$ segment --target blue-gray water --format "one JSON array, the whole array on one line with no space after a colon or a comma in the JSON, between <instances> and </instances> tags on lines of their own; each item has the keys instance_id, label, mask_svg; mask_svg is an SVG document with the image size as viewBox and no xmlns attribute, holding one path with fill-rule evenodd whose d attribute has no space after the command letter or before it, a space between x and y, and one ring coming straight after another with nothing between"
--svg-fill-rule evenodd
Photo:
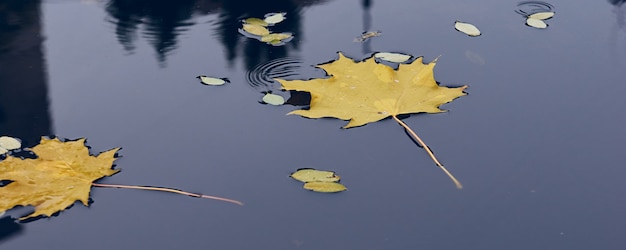
<instances>
[{"instance_id":1,"label":"blue-gray water","mask_svg":"<svg viewBox=\"0 0 626 250\"><path fill-rule=\"evenodd\" d=\"M518 2L493 0L471 1L375 1L339 0L317 1L179 1L167 5L166 1L12 1L0 2L0 134L20 137L28 147L34 145L42 134L72 139L86 137L94 153L122 146L117 166L122 172L99 182L104 183L163 186L242 200L245 206L158 192L94 188L90 208L77 204L56 217L16 225L7 218L0 221L0 245L2 249L484 249L626 249L625 183L626 99L626 7L615 1L550 1L557 13L544 31L525 26L523 17L515 12ZM259 105L263 90L249 85L246 73L264 62L284 58L298 62L304 77L319 74L308 66L336 59L337 50L359 61L377 51L401 52L425 57L426 61L439 57L434 77L445 86L469 85L468 95L443 106L451 112L433 115L414 115L404 120L418 132L465 188L459 191L392 119L348 130L339 129L347 122L333 119L312 120L284 114L299 107ZM240 35L240 19L281 11L287 12L287 20L275 26L275 30L294 32L295 39L277 48ZM336 171L349 190L338 194L320 194L307 191L287 175L302 166ZM474 23L484 34L470 38L454 30L455 20ZM202 86L195 77L200 74L229 78L232 83L218 87ZM352 40L365 30L380 30L382 35L360 44Z\"/></svg>"}]
</instances>

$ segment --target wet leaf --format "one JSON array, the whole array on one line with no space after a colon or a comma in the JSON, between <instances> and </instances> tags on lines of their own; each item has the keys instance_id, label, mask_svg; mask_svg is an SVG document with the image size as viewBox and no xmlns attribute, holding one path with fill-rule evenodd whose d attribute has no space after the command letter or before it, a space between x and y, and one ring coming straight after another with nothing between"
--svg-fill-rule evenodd
<instances>
[{"instance_id":1,"label":"wet leaf","mask_svg":"<svg viewBox=\"0 0 626 250\"><path fill-rule=\"evenodd\" d=\"M259 18L248 18L244 20L244 23L253 25L264 26L268 26L268 23L263 20Z\"/></svg>"},{"instance_id":2,"label":"wet leaf","mask_svg":"<svg viewBox=\"0 0 626 250\"><path fill-rule=\"evenodd\" d=\"M264 21L267 23L271 25L281 22L286 19L285 17L286 13L282 12L280 13L270 13L266 14Z\"/></svg>"},{"instance_id":3,"label":"wet leaf","mask_svg":"<svg viewBox=\"0 0 626 250\"><path fill-rule=\"evenodd\" d=\"M226 83L231 82L226 78L220 78L210 77L202 75L203 76L197 76L196 78L200 79L201 83L207 85L222 85Z\"/></svg>"},{"instance_id":4,"label":"wet leaf","mask_svg":"<svg viewBox=\"0 0 626 250\"><path fill-rule=\"evenodd\" d=\"M378 58L386 61L398 63L402 63L410 59L412 57L409 55L407 55L399 53L392 53L384 52L380 52L373 55L375 56L373 57Z\"/></svg>"},{"instance_id":5,"label":"wet leaf","mask_svg":"<svg viewBox=\"0 0 626 250\"><path fill-rule=\"evenodd\" d=\"M263 95L262 101L268 104L277 106L282 105L285 103L285 99L282 96L274 94L268 93L264 96Z\"/></svg>"},{"instance_id":6,"label":"wet leaf","mask_svg":"<svg viewBox=\"0 0 626 250\"><path fill-rule=\"evenodd\" d=\"M532 18L528 18L526 21L526 24L529 26L540 29L544 29L548 27L548 26L544 21L537 19Z\"/></svg>"},{"instance_id":7,"label":"wet leaf","mask_svg":"<svg viewBox=\"0 0 626 250\"><path fill-rule=\"evenodd\" d=\"M470 36L480 36L481 34L480 30L475 26L473 24L456 21L455 24L455 29Z\"/></svg>"},{"instance_id":8,"label":"wet leaf","mask_svg":"<svg viewBox=\"0 0 626 250\"><path fill-rule=\"evenodd\" d=\"M50 216L54 213L65 209L70 206L76 201L80 201L87 207L92 182L103 177L112 175L120 171L112 169L113 163L116 159L115 154L120 148L111 149L96 156L90 155L88 149L85 145L85 138L74 141L62 142L57 139L48 139L42 138L39 144L31 149L38 157L37 159L23 159L10 156L0 162L0 180L8 180L13 181L0 189L0 212L8 210L16 206L34 206L36 211L20 219L25 219L40 216Z\"/></svg>"},{"instance_id":9,"label":"wet leaf","mask_svg":"<svg viewBox=\"0 0 626 250\"><path fill-rule=\"evenodd\" d=\"M283 40L287 39L292 38L292 33L270 33L272 34L265 35L261 37L261 41L264 42L270 43L275 42L280 42Z\"/></svg>"},{"instance_id":10,"label":"wet leaf","mask_svg":"<svg viewBox=\"0 0 626 250\"><path fill-rule=\"evenodd\" d=\"M409 64L400 64L397 70L383 64L376 63L373 57L361 62L356 62L340 53L338 60L316 66L327 72L330 77L326 78L306 80L291 80L275 79L282 84L283 89L310 92L312 97L309 110L296 110L289 113L303 116L309 118L333 117L344 120L351 120L344 128L348 128L360 126L392 116L415 113L436 113L445 112L437 107L464 95L465 86L454 88L442 87L437 84L433 75L434 61L423 65L421 57Z\"/></svg>"},{"instance_id":11,"label":"wet leaf","mask_svg":"<svg viewBox=\"0 0 626 250\"><path fill-rule=\"evenodd\" d=\"M253 35L262 36L264 36L270 34L270 31L266 28L262 26L258 25L250 24L243 24L243 30Z\"/></svg>"},{"instance_id":12,"label":"wet leaf","mask_svg":"<svg viewBox=\"0 0 626 250\"><path fill-rule=\"evenodd\" d=\"M303 188L309 190L317 192L329 193L333 193L340 192L347 190L345 186L340 183L334 182L308 182L304 184Z\"/></svg>"},{"instance_id":13,"label":"wet leaf","mask_svg":"<svg viewBox=\"0 0 626 250\"><path fill-rule=\"evenodd\" d=\"M340 176L335 175L335 172L331 171L327 171L319 170L308 168L302 168L304 169L299 169L295 172L290 175L290 177L302 182L336 182L340 180Z\"/></svg>"},{"instance_id":14,"label":"wet leaf","mask_svg":"<svg viewBox=\"0 0 626 250\"><path fill-rule=\"evenodd\" d=\"M7 150L5 152L9 150L19 149L21 146L21 141L15 138L7 136L0 136L0 153L1 155L2 153L1 149L2 150L3 149Z\"/></svg>"},{"instance_id":15,"label":"wet leaf","mask_svg":"<svg viewBox=\"0 0 626 250\"><path fill-rule=\"evenodd\" d=\"M547 11L549 12L539 12L529 15L528 18L536 19L541 20L545 20L551 18L555 15L555 12Z\"/></svg>"}]
</instances>

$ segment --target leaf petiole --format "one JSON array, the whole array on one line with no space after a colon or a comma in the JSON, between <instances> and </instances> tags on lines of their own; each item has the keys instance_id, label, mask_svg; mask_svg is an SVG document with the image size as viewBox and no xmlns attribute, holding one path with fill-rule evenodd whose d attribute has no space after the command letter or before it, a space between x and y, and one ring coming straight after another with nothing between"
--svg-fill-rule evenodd
<instances>
[{"instance_id":1,"label":"leaf petiole","mask_svg":"<svg viewBox=\"0 0 626 250\"><path fill-rule=\"evenodd\" d=\"M219 197L193 193L183 191L171 188L155 187L142 186L126 185L106 184L92 183L92 186L97 187L118 188L135 189L146 190L157 191L168 192L185 195L198 198L204 198L217 200L231 203L243 206L243 203L239 201L226 198Z\"/></svg>"},{"instance_id":2,"label":"leaf petiole","mask_svg":"<svg viewBox=\"0 0 626 250\"><path fill-rule=\"evenodd\" d=\"M463 187L461 183L441 164L430 149L424 142L409 126L394 115L390 116L397 122L405 129L409 132L409 133L426 151L431 158L440 169L442 169L455 184L458 189L462 189Z\"/></svg>"}]
</instances>

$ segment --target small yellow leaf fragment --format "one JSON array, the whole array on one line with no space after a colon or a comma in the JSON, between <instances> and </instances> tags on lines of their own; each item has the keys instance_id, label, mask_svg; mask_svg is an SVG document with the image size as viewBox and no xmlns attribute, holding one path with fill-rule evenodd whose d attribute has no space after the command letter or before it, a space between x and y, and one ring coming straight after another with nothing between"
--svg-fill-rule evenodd
<instances>
[{"instance_id":1,"label":"small yellow leaf fragment","mask_svg":"<svg viewBox=\"0 0 626 250\"><path fill-rule=\"evenodd\" d=\"M304 184L303 188L309 190L317 192L329 193L333 193L340 192L347 190L347 188L343 185L339 183L335 182L308 182Z\"/></svg>"},{"instance_id":2,"label":"small yellow leaf fragment","mask_svg":"<svg viewBox=\"0 0 626 250\"><path fill-rule=\"evenodd\" d=\"M286 19L285 17L286 13L284 12L280 12L282 13L270 13L266 14L264 21L269 24L272 25L281 22Z\"/></svg>"},{"instance_id":3,"label":"small yellow leaf fragment","mask_svg":"<svg viewBox=\"0 0 626 250\"><path fill-rule=\"evenodd\" d=\"M253 35L264 36L270 34L269 30L266 28L260 25L252 24L243 24L243 30Z\"/></svg>"},{"instance_id":4,"label":"small yellow leaf fragment","mask_svg":"<svg viewBox=\"0 0 626 250\"><path fill-rule=\"evenodd\" d=\"M6 150L5 152L1 152L0 150L0 154L5 153L9 150L19 149L21 147L21 143L20 140L17 139L12 137L6 136L1 136L0 139L0 148Z\"/></svg>"},{"instance_id":5,"label":"small yellow leaf fragment","mask_svg":"<svg viewBox=\"0 0 626 250\"><path fill-rule=\"evenodd\" d=\"M295 172L289 176L299 181L307 183L308 182L336 182L340 180L340 176L335 175L335 172L331 171L327 171L317 170L309 168L302 168L304 169L299 169Z\"/></svg>"},{"instance_id":6,"label":"small yellow leaf fragment","mask_svg":"<svg viewBox=\"0 0 626 250\"><path fill-rule=\"evenodd\" d=\"M481 34L480 30L475 26L473 24L456 21L455 24L455 28L456 30L466 34L473 37L476 36L480 36Z\"/></svg>"},{"instance_id":7,"label":"small yellow leaf fragment","mask_svg":"<svg viewBox=\"0 0 626 250\"><path fill-rule=\"evenodd\" d=\"M202 75L203 76L197 76L196 78L200 79L201 83L207 85L222 85L229 82L230 81L226 78L218 78L210 77Z\"/></svg>"},{"instance_id":8,"label":"small yellow leaf fragment","mask_svg":"<svg viewBox=\"0 0 626 250\"><path fill-rule=\"evenodd\" d=\"M292 34L290 33L274 33L266 35L265 35L261 37L261 41L264 42L271 43L276 41L279 42L281 41L292 37Z\"/></svg>"},{"instance_id":9,"label":"small yellow leaf fragment","mask_svg":"<svg viewBox=\"0 0 626 250\"><path fill-rule=\"evenodd\" d=\"M530 18L529 17L526 21L526 24L529 26L540 29L544 29L547 28L548 25L543 21L538 19Z\"/></svg>"},{"instance_id":10,"label":"small yellow leaf fragment","mask_svg":"<svg viewBox=\"0 0 626 250\"><path fill-rule=\"evenodd\" d=\"M399 53L380 52L375 54L374 53L374 57L387 61L391 62L400 63L404 62L410 59L412 57L409 55L407 55Z\"/></svg>"},{"instance_id":11,"label":"small yellow leaf fragment","mask_svg":"<svg viewBox=\"0 0 626 250\"><path fill-rule=\"evenodd\" d=\"M555 15L555 12L551 12L547 11L549 12L539 12L529 15L528 18L536 19L541 20L545 20L551 18Z\"/></svg>"},{"instance_id":12,"label":"small yellow leaf fragment","mask_svg":"<svg viewBox=\"0 0 626 250\"><path fill-rule=\"evenodd\" d=\"M274 94L268 93L264 96L263 95L262 101L268 104L277 106L282 105L285 103L285 99L282 96Z\"/></svg>"},{"instance_id":13,"label":"small yellow leaf fragment","mask_svg":"<svg viewBox=\"0 0 626 250\"><path fill-rule=\"evenodd\" d=\"M248 18L244 20L244 23L254 25L264 26L268 26L268 23L263 20L259 18Z\"/></svg>"}]
</instances>

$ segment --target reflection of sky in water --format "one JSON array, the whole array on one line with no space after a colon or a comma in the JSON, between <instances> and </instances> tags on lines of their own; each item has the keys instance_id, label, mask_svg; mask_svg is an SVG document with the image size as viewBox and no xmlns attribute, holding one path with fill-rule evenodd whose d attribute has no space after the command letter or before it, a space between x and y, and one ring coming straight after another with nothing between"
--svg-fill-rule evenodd
<instances>
[{"instance_id":1,"label":"reflection of sky in water","mask_svg":"<svg viewBox=\"0 0 626 250\"><path fill-rule=\"evenodd\" d=\"M392 4L375 1L330 1L315 5L262 5L260 1L198 2L200 7L183 2L170 9L183 8L171 19L159 19L154 5L121 15L141 23L121 33L109 9L114 2L83 4L75 2L46 2L42 8L43 54L34 60L47 67L23 76L44 76L40 109L48 110L54 134L70 138L87 137L94 153L122 145L121 173L102 182L111 183L166 186L238 199L247 203L244 207L147 192L95 188L91 208L76 206L56 217L23 225L22 233L0 243L8 249L83 249L87 243L91 249L201 249L339 249L626 249L620 233L626 231L624 188L622 143L626 138L622 108L626 106L624 97L624 36L616 10L624 6L603 1L549 1L558 11L547 30L529 29L515 12L516 3L489 0L479 3L463 1L398 1ZM467 188L459 192L391 120L347 130L338 129L344 122L331 119L308 119L284 115L296 107L259 105L259 91L248 84L246 72L277 58L296 58L306 67L335 59L337 50L359 60L375 51L398 52L433 59L440 55L434 77L445 86L469 84L469 95L442 107L451 112L435 115L416 115L405 119ZM286 46L271 47L237 33L240 18L278 11L286 11L296 38ZM287 175L302 166L336 170L350 190L336 195L322 195L306 192ZM484 35L472 39L453 30L454 20L465 20L478 26ZM17 83L33 82L15 74L0 82L4 92L22 97ZM208 87L197 83L196 75L228 77L232 82L222 87ZM365 30L381 30L383 35L370 39L367 45L352 40ZM172 48L155 61L156 48ZM133 54L128 53L125 42L130 42ZM37 65L14 61L13 65ZM137 36L122 40L118 35Z\"/></svg>"}]
</instances>

